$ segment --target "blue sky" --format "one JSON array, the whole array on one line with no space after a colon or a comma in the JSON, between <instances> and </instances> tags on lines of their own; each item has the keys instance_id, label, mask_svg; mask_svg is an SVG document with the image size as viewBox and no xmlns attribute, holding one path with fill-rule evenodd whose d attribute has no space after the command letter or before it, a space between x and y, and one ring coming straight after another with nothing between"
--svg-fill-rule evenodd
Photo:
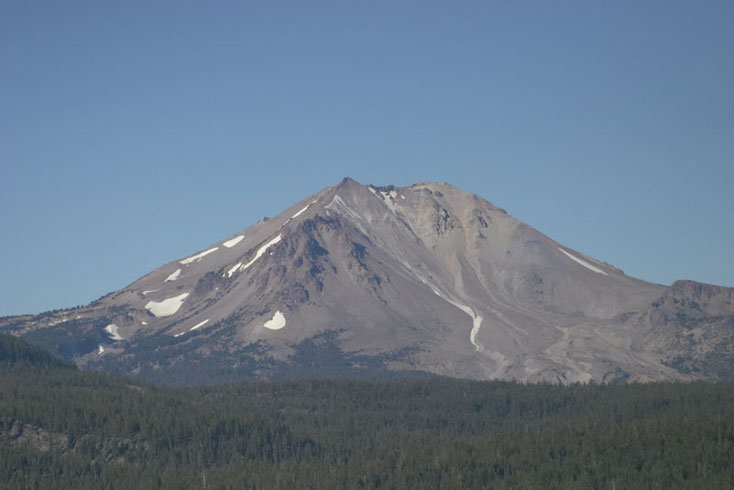
<instances>
[{"instance_id":1,"label":"blue sky","mask_svg":"<svg viewBox=\"0 0 734 490\"><path fill-rule=\"evenodd\" d=\"M83 304L122 286L166 262L183 257L281 210L348 175L363 183L406 185L427 180L445 181L479 195L564 244L624 269L630 275L666 285L681 277L734 287L734 2L488 2L449 1L235 2L65 2L3 1L0 10L0 316Z\"/></svg>"}]
</instances>

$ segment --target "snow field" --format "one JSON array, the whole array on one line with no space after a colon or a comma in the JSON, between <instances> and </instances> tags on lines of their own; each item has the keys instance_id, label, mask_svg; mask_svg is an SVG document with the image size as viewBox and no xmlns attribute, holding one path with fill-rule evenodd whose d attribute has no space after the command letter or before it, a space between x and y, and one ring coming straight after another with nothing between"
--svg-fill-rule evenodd
<instances>
[{"instance_id":1,"label":"snow field","mask_svg":"<svg viewBox=\"0 0 734 490\"><path fill-rule=\"evenodd\" d=\"M310 206L310 204L306 206L292 216L291 219L295 219L296 218L306 211Z\"/></svg>"},{"instance_id":2,"label":"snow field","mask_svg":"<svg viewBox=\"0 0 734 490\"><path fill-rule=\"evenodd\" d=\"M245 237L244 235L240 235L222 243L223 246L227 248L231 248L233 247L243 240Z\"/></svg>"},{"instance_id":3,"label":"snow field","mask_svg":"<svg viewBox=\"0 0 734 490\"><path fill-rule=\"evenodd\" d=\"M231 268L227 271L227 277L230 277L241 267L242 263L240 262L236 264Z\"/></svg>"},{"instance_id":4,"label":"snow field","mask_svg":"<svg viewBox=\"0 0 734 490\"><path fill-rule=\"evenodd\" d=\"M248 268L263 255L268 248L280 242L282 234L280 234L262 246L256 253L254 258L249 262L241 267L240 270L243 271Z\"/></svg>"},{"instance_id":5,"label":"snow field","mask_svg":"<svg viewBox=\"0 0 734 490\"><path fill-rule=\"evenodd\" d=\"M179 278L181 273L181 269L179 268L174 272L169 275L164 281L165 282L174 281Z\"/></svg>"},{"instance_id":6,"label":"snow field","mask_svg":"<svg viewBox=\"0 0 734 490\"><path fill-rule=\"evenodd\" d=\"M188 293L183 293L179 295L159 302L153 301L149 301L145 306L146 309L151 312L154 316L159 317L169 316L174 314L178 311L186 297L190 294Z\"/></svg>"},{"instance_id":7,"label":"snow field","mask_svg":"<svg viewBox=\"0 0 734 490\"><path fill-rule=\"evenodd\" d=\"M210 319L205 319L205 320L190 328L189 331L193 331L201 327L210 321L208 320Z\"/></svg>"},{"instance_id":8,"label":"snow field","mask_svg":"<svg viewBox=\"0 0 734 490\"><path fill-rule=\"evenodd\" d=\"M186 265L191 264L191 263L200 261L202 258L211 253L219 249L217 248L219 247L214 247L210 249L185 259L184 259L178 262L182 264L182 265Z\"/></svg>"},{"instance_id":9,"label":"snow field","mask_svg":"<svg viewBox=\"0 0 734 490\"><path fill-rule=\"evenodd\" d=\"M606 276L609 275L601 269L595 266L584 260L573 255L562 248L558 247L558 249L570 258L584 267L594 272L602 274Z\"/></svg>"},{"instance_id":10,"label":"snow field","mask_svg":"<svg viewBox=\"0 0 734 490\"><path fill-rule=\"evenodd\" d=\"M105 330L108 334L111 339L116 341L123 340L123 338L119 335L118 331L118 327L114 324L110 324L105 327Z\"/></svg>"},{"instance_id":11,"label":"snow field","mask_svg":"<svg viewBox=\"0 0 734 490\"><path fill-rule=\"evenodd\" d=\"M286 319L282 312L279 309L270 320L267 321L262 325L266 328L272 330L279 330L285 327L286 323Z\"/></svg>"}]
</instances>

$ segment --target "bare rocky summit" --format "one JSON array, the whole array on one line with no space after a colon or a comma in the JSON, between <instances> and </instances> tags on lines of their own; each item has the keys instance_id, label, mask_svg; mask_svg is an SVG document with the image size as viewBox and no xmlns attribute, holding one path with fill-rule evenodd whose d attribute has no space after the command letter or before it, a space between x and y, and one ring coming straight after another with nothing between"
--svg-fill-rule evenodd
<instances>
[{"instance_id":1,"label":"bare rocky summit","mask_svg":"<svg viewBox=\"0 0 734 490\"><path fill-rule=\"evenodd\" d=\"M217 382L240 379L310 376L349 376L440 375L464 378L563 382L734 379L734 289L680 280L668 288L629 277L619 269L560 244L474 194L464 192L448 184L428 182L405 187L364 186L348 178L305 199L275 218L264 220L196 254L166 264L125 287L81 308L0 320L0 331L22 336L88 368L122 372L171 383Z\"/></svg>"}]
</instances>

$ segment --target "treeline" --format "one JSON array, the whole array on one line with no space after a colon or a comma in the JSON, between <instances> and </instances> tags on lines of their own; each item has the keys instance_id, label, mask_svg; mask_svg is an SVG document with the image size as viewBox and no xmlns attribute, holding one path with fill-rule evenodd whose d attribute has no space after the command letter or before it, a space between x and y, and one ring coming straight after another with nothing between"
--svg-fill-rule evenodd
<instances>
[{"instance_id":1,"label":"treeline","mask_svg":"<svg viewBox=\"0 0 734 490\"><path fill-rule=\"evenodd\" d=\"M50 367L75 369L75 366L60 359L41 348L28 343L12 335L0 334L0 366L9 369L14 369L23 368L31 366L51 368Z\"/></svg>"},{"instance_id":2,"label":"treeline","mask_svg":"<svg viewBox=\"0 0 734 490\"><path fill-rule=\"evenodd\" d=\"M439 489L453 488L532 489L734 489L734 391L729 384L680 384L560 386L447 380L329 381L263 382L199 388L170 388L141 384L124 377L77 371L42 362L17 364L0 361L0 489L123 489L127 488L214 489Z\"/></svg>"}]
</instances>

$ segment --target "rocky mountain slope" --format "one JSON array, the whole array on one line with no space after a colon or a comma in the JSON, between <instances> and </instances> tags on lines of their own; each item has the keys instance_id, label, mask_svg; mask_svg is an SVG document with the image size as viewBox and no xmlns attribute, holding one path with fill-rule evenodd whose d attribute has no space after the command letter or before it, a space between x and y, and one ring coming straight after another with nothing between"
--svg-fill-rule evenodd
<instances>
[{"instance_id":1,"label":"rocky mountain slope","mask_svg":"<svg viewBox=\"0 0 734 490\"><path fill-rule=\"evenodd\" d=\"M84 367L123 372L172 383L216 382L236 379L305 376L385 376L424 373L476 379L509 379L557 382L734 378L734 289L683 281L667 287L635 279L608 264L561 245L479 197L442 183L423 183L405 187L364 186L348 178L305 199L275 218L264 220L197 253L162 266L125 287L82 308L0 320L0 331L20 335Z\"/></svg>"}]
</instances>

